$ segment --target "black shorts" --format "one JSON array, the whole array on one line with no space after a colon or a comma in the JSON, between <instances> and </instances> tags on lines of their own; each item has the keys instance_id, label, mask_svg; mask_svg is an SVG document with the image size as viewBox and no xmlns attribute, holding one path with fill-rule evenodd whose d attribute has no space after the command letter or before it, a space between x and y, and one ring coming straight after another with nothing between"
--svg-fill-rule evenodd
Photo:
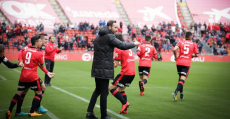
<instances>
[{"instance_id":1,"label":"black shorts","mask_svg":"<svg viewBox=\"0 0 230 119\"><path fill-rule=\"evenodd\" d=\"M37 91L41 91L41 84L43 83L41 79L39 78L38 80L31 82L23 82L19 81L18 86L18 91L22 91L28 88L30 88L32 90Z\"/></svg>"},{"instance_id":2,"label":"black shorts","mask_svg":"<svg viewBox=\"0 0 230 119\"><path fill-rule=\"evenodd\" d=\"M149 77L151 67L145 67L139 66L138 69L139 71L139 75L145 75Z\"/></svg>"},{"instance_id":3,"label":"black shorts","mask_svg":"<svg viewBox=\"0 0 230 119\"><path fill-rule=\"evenodd\" d=\"M180 77L181 76L186 76L187 77L188 76L190 67L188 66L177 65L177 71Z\"/></svg>"},{"instance_id":4,"label":"black shorts","mask_svg":"<svg viewBox=\"0 0 230 119\"><path fill-rule=\"evenodd\" d=\"M136 75L124 75L118 74L114 80L113 80L112 84L115 86L117 86L123 88L125 86L129 87L129 86L133 80L135 76Z\"/></svg>"}]
</instances>

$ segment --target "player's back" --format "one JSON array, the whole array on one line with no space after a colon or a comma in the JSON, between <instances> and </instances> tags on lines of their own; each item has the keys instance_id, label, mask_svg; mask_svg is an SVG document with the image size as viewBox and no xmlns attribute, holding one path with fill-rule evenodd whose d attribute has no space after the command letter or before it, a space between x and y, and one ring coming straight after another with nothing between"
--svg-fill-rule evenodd
<instances>
[{"instance_id":1,"label":"player's back","mask_svg":"<svg viewBox=\"0 0 230 119\"><path fill-rule=\"evenodd\" d=\"M135 75L135 68L134 55L131 49L127 50L123 50L117 49L115 51L116 57L115 55L115 60L120 60L121 62L121 69L122 67L120 74L125 75Z\"/></svg>"},{"instance_id":2,"label":"player's back","mask_svg":"<svg viewBox=\"0 0 230 119\"><path fill-rule=\"evenodd\" d=\"M177 65L190 66L193 53L197 53L196 54L198 53L198 48L197 50L196 43L195 45L192 41L188 40L180 40L182 41L178 42L177 46L180 48L179 55L177 61L176 65L177 63Z\"/></svg>"},{"instance_id":3,"label":"player's back","mask_svg":"<svg viewBox=\"0 0 230 119\"><path fill-rule=\"evenodd\" d=\"M24 50L23 50L22 54L22 58L24 66L21 72L20 79L20 81L25 82L31 82L37 80L39 78L37 74L37 66L40 66L38 65L43 64L43 56L41 52L36 49L38 48L28 48Z\"/></svg>"},{"instance_id":4,"label":"player's back","mask_svg":"<svg viewBox=\"0 0 230 119\"><path fill-rule=\"evenodd\" d=\"M157 54L155 47L150 44L143 44L141 45L138 47L138 52L137 50L138 54L139 58L140 58L139 62L139 66L151 67L151 65L152 57L157 58L153 56Z\"/></svg>"}]
</instances>

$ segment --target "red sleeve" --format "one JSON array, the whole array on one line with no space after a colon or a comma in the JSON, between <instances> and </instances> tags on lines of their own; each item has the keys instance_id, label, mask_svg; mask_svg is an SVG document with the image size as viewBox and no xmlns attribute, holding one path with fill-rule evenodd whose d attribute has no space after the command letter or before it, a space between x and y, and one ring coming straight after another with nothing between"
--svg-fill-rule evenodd
<instances>
[{"instance_id":1,"label":"red sleeve","mask_svg":"<svg viewBox=\"0 0 230 119\"><path fill-rule=\"evenodd\" d=\"M40 55L37 55L39 60L39 64L42 65L44 64L43 55L40 51L38 54Z\"/></svg>"},{"instance_id":2,"label":"red sleeve","mask_svg":"<svg viewBox=\"0 0 230 119\"><path fill-rule=\"evenodd\" d=\"M18 53L18 60L21 61L22 61L22 51L21 49Z\"/></svg>"},{"instance_id":3,"label":"red sleeve","mask_svg":"<svg viewBox=\"0 0 230 119\"><path fill-rule=\"evenodd\" d=\"M60 49L56 48L56 53L60 53L62 51Z\"/></svg>"},{"instance_id":4,"label":"red sleeve","mask_svg":"<svg viewBox=\"0 0 230 119\"><path fill-rule=\"evenodd\" d=\"M115 56L114 60L119 60L120 62L121 58L121 50L117 49L115 51Z\"/></svg>"},{"instance_id":5,"label":"red sleeve","mask_svg":"<svg viewBox=\"0 0 230 119\"><path fill-rule=\"evenodd\" d=\"M200 53L198 51L198 47L196 47L195 43L194 45L194 53L196 54Z\"/></svg>"},{"instance_id":6,"label":"red sleeve","mask_svg":"<svg viewBox=\"0 0 230 119\"><path fill-rule=\"evenodd\" d=\"M141 52L141 46L139 46L137 50L137 54L140 58Z\"/></svg>"},{"instance_id":7,"label":"red sleeve","mask_svg":"<svg viewBox=\"0 0 230 119\"><path fill-rule=\"evenodd\" d=\"M178 42L177 45L180 49L181 46L181 42Z\"/></svg>"},{"instance_id":8,"label":"red sleeve","mask_svg":"<svg viewBox=\"0 0 230 119\"><path fill-rule=\"evenodd\" d=\"M49 44L48 43L45 49L46 54L47 53L50 53L54 50L52 49L51 49Z\"/></svg>"},{"instance_id":9,"label":"red sleeve","mask_svg":"<svg viewBox=\"0 0 230 119\"><path fill-rule=\"evenodd\" d=\"M153 51L153 55L154 59L157 59L157 52L154 46Z\"/></svg>"}]
</instances>

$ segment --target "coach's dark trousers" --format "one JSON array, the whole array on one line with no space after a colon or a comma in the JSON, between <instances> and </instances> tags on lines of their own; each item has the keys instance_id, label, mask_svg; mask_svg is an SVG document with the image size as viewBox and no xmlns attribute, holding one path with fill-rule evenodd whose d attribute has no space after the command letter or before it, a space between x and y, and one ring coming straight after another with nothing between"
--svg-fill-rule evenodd
<instances>
[{"instance_id":1,"label":"coach's dark trousers","mask_svg":"<svg viewBox=\"0 0 230 119\"><path fill-rule=\"evenodd\" d=\"M95 104L99 95L100 95L100 106L101 114L101 118L104 118L107 114L107 98L109 91L108 93L109 79L107 79L95 78L96 87L92 95L87 111L89 112L93 112L93 110L95 106Z\"/></svg>"},{"instance_id":2,"label":"coach's dark trousers","mask_svg":"<svg viewBox=\"0 0 230 119\"><path fill-rule=\"evenodd\" d=\"M53 72L54 65L54 61L48 60L50 59L45 59L46 68L49 72ZM46 73L45 76L45 84L50 84L51 79Z\"/></svg>"}]
</instances>

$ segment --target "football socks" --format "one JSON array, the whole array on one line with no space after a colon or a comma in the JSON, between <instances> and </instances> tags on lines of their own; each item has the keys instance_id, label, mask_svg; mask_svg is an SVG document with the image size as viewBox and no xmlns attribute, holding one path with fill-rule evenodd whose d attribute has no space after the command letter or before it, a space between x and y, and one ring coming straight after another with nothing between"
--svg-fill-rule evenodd
<instances>
[{"instance_id":1,"label":"football socks","mask_svg":"<svg viewBox=\"0 0 230 119\"><path fill-rule=\"evenodd\" d=\"M42 95L35 94L34 98L32 102L32 106L30 112L30 113L34 113L34 112L38 105L42 96Z\"/></svg>"},{"instance_id":2,"label":"football socks","mask_svg":"<svg viewBox=\"0 0 230 119\"><path fill-rule=\"evenodd\" d=\"M14 94L16 95L12 98L11 103L9 109L10 112L12 112L12 110L15 105L18 101L20 97L18 94Z\"/></svg>"},{"instance_id":3,"label":"football socks","mask_svg":"<svg viewBox=\"0 0 230 119\"><path fill-rule=\"evenodd\" d=\"M19 99L17 103L17 106L16 113L20 113L21 111L21 107L23 103L25 95L26 94L22 94Z\"/></svg>"},{"instance_id":4,"label":"football socks","mask_svg":"<svg viewBox=\"0 0 230 119\"><path fill-rule=\"evenodd\" d=\"M113 95L119 100L121 100L119 101L123 104L126 104L127 101L122 97L121 93L116 90L117 89L113 89L109 91L113 94L111 95Z\"/></svg>"}]
</instances>

